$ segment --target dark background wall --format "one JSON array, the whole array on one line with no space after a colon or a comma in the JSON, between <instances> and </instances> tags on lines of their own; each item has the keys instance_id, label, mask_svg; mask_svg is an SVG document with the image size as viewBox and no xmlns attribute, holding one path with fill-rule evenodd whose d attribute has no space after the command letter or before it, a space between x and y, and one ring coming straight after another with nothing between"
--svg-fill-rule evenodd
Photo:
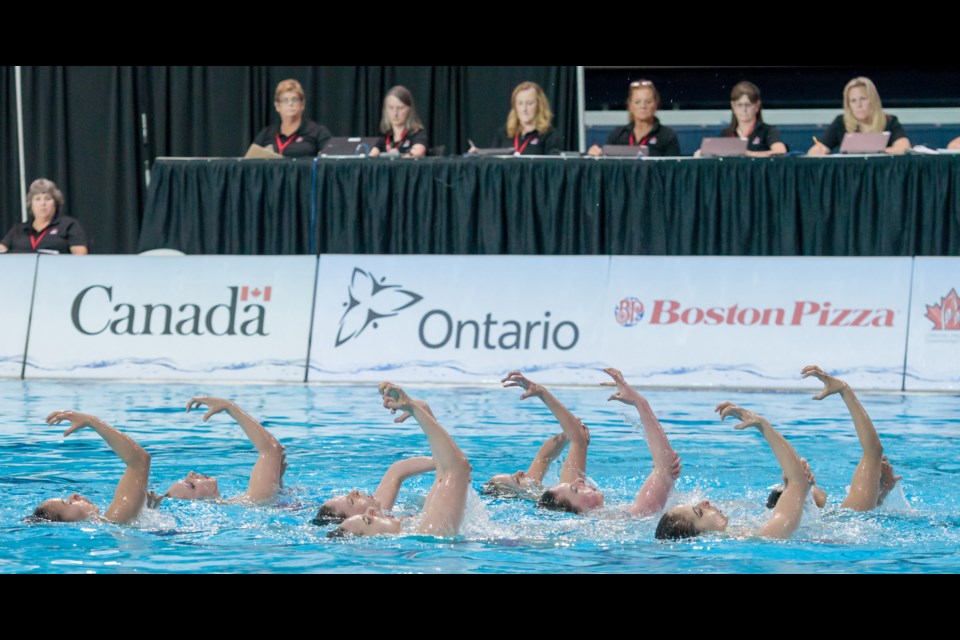
<instances>
[{"instance_id":1,"label":"dark background wall","mask_svg":"<svg viewBox=\"0 0 960 640\"><path fill-rule=\"evenodd\" d=\"M383 93L394 84L404 84L412 90L434 146L445 145L447 155L463 153L469 137L483 145L505 121L512 87L527 79L543 85L556 115L555 122L567 149L577 149L576 69L572 66L29 66L23 67L26 182L42 176L56 181L66 195L66 212L79 218L87 231L95 254L136 252L147 188L144 174L157 156L234 157L242 155L257 131L275 118L272 101L276 83L285 78L298 78L307 93L306 116L326 125L336 135L376 135ZM843 84L854 75L868 75L877 82L886 107L960 106L960 74L956 68L796 67L668 67L587 69L585 98L588 109L622 109L627 82L642 76L655 80L664 98L663 108L725 108L730 84L747 77L761 86L766 106L773 108L839 108ZM0 67L0 232L4 233L21 217L13 66Z\"/></svg>"},{"instance_id":2,"label":"dark background wall","mask_svg":"<svg viewBox=\"0 0 960 640\"><path fill-rule=\"evenodd\" d=\"M243 154L258 130L274 120L273 95L278 81L293 77L302 83L307 97L306 116L327 126L334 135L377 135L384 92L397 83L412 90L433 146L444 146L448 155L466 151L468 136L483 145L505 123L511 92L517 83L531 79L544 87L555 113L555 126L563 136L565 148L577 149L576 71L570 66L86 66L23 66L25 182L44 176L57 182L66 198L65 212L80 219L90 238L93 253L135 253L146 194L145 172L157 156L236 157ZM4 232L20 220L22 210L19 187L14 67L0 67L0 208L0 227Z\"/></svg>"}]
</instances>

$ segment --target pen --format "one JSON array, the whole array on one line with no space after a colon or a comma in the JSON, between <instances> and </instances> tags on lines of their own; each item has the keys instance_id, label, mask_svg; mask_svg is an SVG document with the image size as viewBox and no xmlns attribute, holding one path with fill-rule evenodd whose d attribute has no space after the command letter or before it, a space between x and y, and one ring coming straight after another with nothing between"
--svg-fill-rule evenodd
<instances>
[{"instance_id":1,"label":"pen","mask_svg":"<svg viewBox=\"0 0 960 640\"><path fill-rule=\"evenodd\" d=\"M813 136L812 138L815 145L821 145L826 146L818 140L816 136Z\"/></svg>"},{"instance_id":2,"label":"pen","mask_svg":"<svg viewBox=\"0 0 960 640\"><path fill-rule=\"evenodd\" d=\"M476 146L474 142L470 139L468 137L468 142L470 146L476 148Z\"/></svg>"}]
</instances>

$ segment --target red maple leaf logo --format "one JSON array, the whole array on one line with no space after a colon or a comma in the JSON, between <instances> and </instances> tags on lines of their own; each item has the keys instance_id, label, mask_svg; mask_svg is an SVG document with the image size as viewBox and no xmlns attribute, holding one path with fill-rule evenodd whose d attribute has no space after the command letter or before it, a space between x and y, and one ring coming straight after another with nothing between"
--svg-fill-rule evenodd
<instances>
[{"instance_id":1,"label":"red maple leaf logo","mask_svg":"<svg viewBox=\"0 0 960 640\"><path fill-rule=\"evenodd\" d=\"M926 317L934 323L934 330L960 330L960 299L955 288L942 298L939 305L927 305L927 310Z\"/></svg>"}]
</instances>

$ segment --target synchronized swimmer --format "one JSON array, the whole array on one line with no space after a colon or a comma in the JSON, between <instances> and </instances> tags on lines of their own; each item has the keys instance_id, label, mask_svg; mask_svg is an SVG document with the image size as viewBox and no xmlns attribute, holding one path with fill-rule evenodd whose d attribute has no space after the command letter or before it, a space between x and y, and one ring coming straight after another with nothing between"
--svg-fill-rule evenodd
<instances>
[{"instance_id":1,"label":"synchronized swimmer","mask_svg":"<svg viewBox=\"0 0 960 640\"><path fill-rule=\"evenodd\" d=\"M324 501L311 523L319 526L337 524L328 537L387 535L408 531L440 537L458 536L464 521L472 471L470 462L424 400L413 400L399 385L385 381L377 386L384 407L396 414L395 423L414 417L426 436L432 455L400 459L389 467L372 495L357 490ZM68 498L52 498L41 503L27 521L75 522L96 520L128 525L138 519L144 507L158 508L164 499L206 500L253 505L274 505L283 486L283 476L287 466L285 448L264 426L229 399L196 396L187 403L186 411L207 406L203 421L224 411L241 427L259 453L244 494L226 500L221 497L216 478L191 471L160 496L147 489L151 456L131 438L94 416L72 411L55 411L46 418L49 425L71 422L64 437L86 426L97 432L127 465L111 504L103 514L90 500L75 493ZM521 401L536 396L558 420L561 432L544 441L526 471L496 474L482 485L482 495L534 499L538 507L584 515L604 507L604 493L587 481L586 468L590 429L546 389L515 370L500 380L505 388L522 388ZM654 536L662 541L685 538L708 532L727 531L729 518L707 500L663 511L682 470L681 461L646 399L626 382L620 370L603 369L613 380L599 383L616 389L608 399L636 407L654 464L632 503L621 508L634 516L647 517L662 513ZM751 534L773 538L791 538L800 523L808 493L821 509L826 503L826 494L817 484L809 464L766 418L731 402L723 402L716 408L721 420L737 418L736 430L757 429L769 445L782 470L783 486L772 492L766 505L773 510L768 522ZM862 512L878 507L900 479L884 453L875 427L850 386L814 365L802 369L801 377L816 377L825 388L813 398L817 401L838 393L847 405L863 451L841 508ZM391 513L405 479L433 471L436 475L418 517L399 517ZM547 470L569 445L569 449L559 471L559 483L546 489L543 484Z\"/></svg>"}]
</instances>

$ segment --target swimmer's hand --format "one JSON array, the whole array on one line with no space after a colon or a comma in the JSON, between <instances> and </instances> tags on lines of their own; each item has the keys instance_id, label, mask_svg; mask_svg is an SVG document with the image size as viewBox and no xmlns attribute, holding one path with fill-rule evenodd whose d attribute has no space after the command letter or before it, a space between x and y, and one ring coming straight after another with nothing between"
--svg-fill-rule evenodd
<instances>
[{"instance_id":1,"label":"swimmer's hand","mask_svg":"<svg viewBox=\"0 0 960 640\"><path fill-rule=\"evenodd\" d=\"M740 407L731 402L727 401L717 406L715 410L719 413L722 421L731 416L740 419L740 423L733 427L737 430L742 430L751 427L756 427L759 431L766 424L766 420L760 416L747 409Z\"/></svg>"},{"instance_id":2,"label":"swimmer's hand","mask_svg":"<svg viewBox=\"0 0 960 640\"><path fill-rule=\"evenodd\" d=\"M882 455L881 460L880 487L880 492L878 498L878 507L886 496L903 476L901 475L894 475L894 470L886 455Z\"/></svg>"},{"instance_id":3,"label":"swimmer's hand","mask_svg":"<svg viewBox=\"0 0 960 640\"><path fill-rule=\"evenodd\" d=\"M413 413L415 403L406 393L402 388L395 384L390 382L381 382L378 386L378 390L381 394L384 407L390 409L391 413L396 413L397 411ZM400 417L403 417L402 412Z\"/></svg>"},{"instance_id":4,"label":"swimmer's hand","mask_svg":"<svg viewBox=\"0 0 960 640\"><path fill-rule=\"evenodd\" d=\"M642 399L639 393L625 381L623 375L618 369L612 368L605 368L603 371L612 377L613 381L606 381L599 383L603 386L616 386L617 391L608 398L608 401L616 400L628 404L634 405Z\"/></svg>"},{"instance_id":5,"label":"swimmer's hand","mask_svg":"<svg viewBox=\"0 0 960 640\"><path fill-rule=\"evenodd\" d=\"M849 387L846 383L826 373L818 366L811 365L803 368L801 372L803 378L813 376L820 380L824 385L824 390L812 398L816 400L821 400L833 394L840 393Z\"/></svg>"},{"instance_id":6,"label":"swimmer's hand","mask_svg":"<svg viewBox=\"0 0 960 640\"><path fill-rule=\"evenodd\" d=\"M160 505L164 499L165 495L158 495L153 491L148 491L147 498L146 507L152 509L157 509Z\"/></svg>"},{"instance_id":7,"label":"swimmer's hand","mask_svg":"<svg viewBox=\"0 0 960 640\"><path fill-rule=\"evenodd\" d=\"M521 401L530 397L541 397L545 390L544 386L534 383L527 378L519 371L512 371L505 376L501 381L503 388L520 387L525 391L520 397Z\"/></svg>"},{"instance_id":8,"label":"swimmer's hand","mask_svg":"<svg viewBox=\"0 0 960 640\"><path fill-rule=\"evenodd\" d=\"M53 411L46 419L47 424L51 426L58 424L65 421L69 421L72 425L64 431L63 436L68 436L77 430L84 427L93 427L92 422L100 420L91 415L69 410Z\"/></svg>"},{"instance_id":9,"label":"swimmer's hand","mask_svg":"<svg viewBox=\"0 0 960 640\"><path fill-rule=\"evenodd\" d=\"M402 414L393 419L395 423L402 423L412 416L412 412L404 410L400 413ZM435 419L435 417L432 411L426 402L421 400L422 401L413 401L428 414ZM396 410L391 410L391 413L396 413Z\"/></svg>"},{"instance_id":10,"label":"swimmer's hand","mask_svg":"<svg viewBox=\"0 0 960 640\"><path fill-rule=\"evenodd\" d=\"M681 459L680 455L677 453L675 453L675 457L670 471L671 478L675 481L680 475L682 470Z\"/></svg>"},{"instance_id":11,"label":"swimmer's hand","mask_svg":"<svg viewBox=\"0 0 960 640\"><path fill-rule=\"evenodd\" d=\"M234 404L233 402L225 399L213 397L201 396L203 397L194 397L189 400L186 407L186 412L190 412L193 408L199 408L204 405L210 408L203 417L203 421L206 422L212 416L218 413L229 410Z\"/></svg>"}]
</instances>

